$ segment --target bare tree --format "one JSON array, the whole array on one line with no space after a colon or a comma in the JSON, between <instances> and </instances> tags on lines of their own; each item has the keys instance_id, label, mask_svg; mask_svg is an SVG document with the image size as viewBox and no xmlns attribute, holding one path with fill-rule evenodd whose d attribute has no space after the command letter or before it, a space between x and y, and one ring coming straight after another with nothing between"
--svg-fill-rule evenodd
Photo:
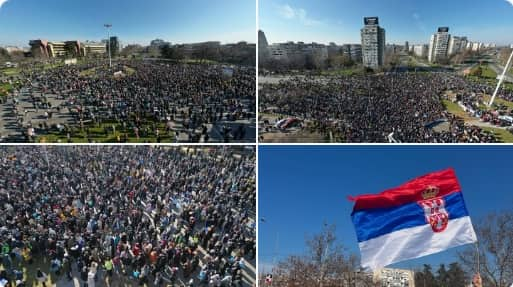
<instances>
[{"instance_id":1,"label":"bare tree","mask_svg":"<svg viewBox=\"0 0 513 287\"><path fill-rule=\"evenodd\" d=\"M499 53L499 59L500 63L504 65L506 64L509 57L513 49L507 48L503 48L505 49L501 49Z\"/></svg>"},{"instance_id":2,"label":"bare tree","mask_svg":"<svg viewBox=\"0 0 513 287\"><path fill-rule=\"evenodd\" d=\"M481 220L475 225L476 229L476 233L479 241L479 269L483 282L483 287L506 287L513 283L513 212L505 212L501 213L494 213L487 216ZM460 259L464 267L471 272L475 272L478 264L478 258L475 246L463 251L459 255Z\"/></svg>"},{"instance_id":3,"label":"bare tree","mask_svg":"<svg viewBox=\"0 0 513 287\"><path fill-rule=\"evenodd\" d=\"M320 233L309 236L305 239L308 250L304 255L296 256L290 256L278 264L274 271L274 287L297 286L333 287L337 286L356 287L366 287L374 286L371 275L360 270L358 257L352 254L346 254L344 249L341 245L337 243L335 225L324 224Z\"/></svg>"},{"instance_id":4,"label":"bare tree","mask_svg":"<svg viewBox=\"0 0 513 287\"><path fill-rule=\"evenodd\" d=\"M5 49L1 47L0 48L0 61L7 61L11 59L11 56L10 56L8 51Z\"/></svg>"}]
</instances>

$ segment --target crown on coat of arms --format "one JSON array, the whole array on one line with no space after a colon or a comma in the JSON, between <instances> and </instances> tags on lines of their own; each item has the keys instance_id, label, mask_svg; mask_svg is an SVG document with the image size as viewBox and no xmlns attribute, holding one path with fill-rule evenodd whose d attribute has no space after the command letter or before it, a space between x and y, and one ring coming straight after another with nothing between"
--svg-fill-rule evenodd
<instances>
[{"instance_id":1,"label":"crown on coat of arms","mask_svg":"<svg viewBox=\"0 0 513 287\"><path fill-rule=\"evenodd\" d=\"M439 192L439 188L435 186L430 185L429 184L421 194L423 198L425 200L433 198L437 196Z\"/></svg>"}]
</instances>

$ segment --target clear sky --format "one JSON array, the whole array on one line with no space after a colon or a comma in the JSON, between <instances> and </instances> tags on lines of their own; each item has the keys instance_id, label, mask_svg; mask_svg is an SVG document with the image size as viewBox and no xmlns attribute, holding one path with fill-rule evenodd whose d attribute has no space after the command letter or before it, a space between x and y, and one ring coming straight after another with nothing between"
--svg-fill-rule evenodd
<instances>
[{"instance_id":1,"label":"clear sky","mask_svg":"<svg viewBox=\"0 0 513 287\"><path fill-rule=\"evenodd\" d=\"M324 222L336 224L338 241L350 251L359 255L357 240L350 216L354 204L347 200L347 196L380 192L399 185L418 176L450 167L454 168L461 185L467 207L473 222L492 212L511 209L513 202L513 183L512 179L513 147L439 146L408 146L394 147L372 146L363 147L303 146L260 146L259 151L259 218L265 218L265 222L259 222L259 270L265 272L269 272L275 258L278 260L292 254L302 254L306 251L305 236L318 233L322 228ZM392 265L398 268L416 268L425 263L438 267L440 263L448 264L458 260L456 252L465 249L459 247L441 253Z\"/></svg>"},{"instance_id":2,"label":"clear sky","mask_svg":"<svg viewBox=\"0 0 513 287\"><path fill-rule=\"evenodd\" d=\"M458 36L468 36L470 40L488 43L507 44L513 43L513 0L358 0L259 0L259 26L266 34L269 43L292 41L316 42L323 43L335 42L339 44L360 42L360 30L363 25L363 16L378 16L382 27L386 29L386 37L387 43L402 44L406 41L417 44L428 43L430 35L434 33L441 26L449 26L451 34Z\"/></svg>"},{"instance_id":3,"label":"clear sky","mask_svg":"<svg viewBox=\"0 0 513 287\"><path fill-rule=\"evenodd\" d=\"M244 41L256 43L256 5L255 0L100 0L9 0L0 0L0 45L28 46L28 40L41 38L51 40L92 40L97 41L107 38L104 24L109 22L113 25L112 34L117 35L124 44L137 43L148 45L150 41L156 38L160 38L173 43L184 43L216 40L225 43Z\"/></svg>"}]
</instances>

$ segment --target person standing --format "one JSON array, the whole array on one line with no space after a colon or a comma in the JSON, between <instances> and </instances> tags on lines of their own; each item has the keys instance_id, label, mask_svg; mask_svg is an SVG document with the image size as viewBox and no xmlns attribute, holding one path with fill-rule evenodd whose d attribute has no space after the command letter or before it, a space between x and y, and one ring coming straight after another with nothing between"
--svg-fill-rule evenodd
<instances>
[{"instance_id":1,"label":"person standing","mask_svg":"<svg viewBox=\"0 0 513 287\"><path fill-rule=\"evenodd\" d=\"M88 287L95 287L95 275L96 275L93 269L94 268L91 268L88 273L87 276L87 283Z\"/></svg>"},{"instance_id":2,"label":"person standing","mask_svg":"<svg viewBox=\"0 0 513 287\"><path fill-rule=\"evenodd\" d=\"M113 273L113 270L114 264L111 258L109 257L107 257L104 264L104 267L107 273L108 278L109 277L112 277Z\"/></svg>"},{"instance_id":3,"label":"person standing","mask_svg":"<svg viewBox=\"0 0 513 287\"><path fill-rule=\"evenodd\" d=\"M84 287L88 287L88 271L86 266L83 266L80 274L81 279L83 283L83 285Z\"/></svg>"},{"instance_id":4,"label":"person standing","mask_svg":"<svg viewBox=\"0 0 513 287\"><path fill-rule=\"evenodd\" d=\"M47 275L38 268L36 274L36 280L40 283L41 283L43 287L46 287Z\"/></svg>"}]
</instances>

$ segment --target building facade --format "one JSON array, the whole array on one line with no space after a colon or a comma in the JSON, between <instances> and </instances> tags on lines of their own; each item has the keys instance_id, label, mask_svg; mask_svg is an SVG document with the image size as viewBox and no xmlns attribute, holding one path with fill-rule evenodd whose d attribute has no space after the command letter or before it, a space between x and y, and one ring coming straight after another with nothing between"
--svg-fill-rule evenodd
<instances>
[{"instance_id":1,"label":"building facade","mask_svg":"<svg viewBox=\"0 0 513 287\"><path fill-rule=\"evenodd\" d=\"M269 58L270 54L268 49L269 45L266 38L265 33L261 30L259 30L258 33L258 45L259 61L264 62L266 62Z\"/></svg>"},{"instance_id":2,"label":"building facade","mask_svg":"<svg viewBox=\"0 0 513 287\"><path fill-rule=\"evenodd\" d=\"M457 53L465 50L468 42L467 37L465 37L451 36L449 41L448 50L448 54L449 56L453 55Z\"/></svg>"},{"instance_id":3,"label":"building facade","mask_svg":"<svg viewBox=\"0 0 513 287\"><path fill-rule=\"evenodd\" d=\"M118 55L120 50L120 45L119 40L117 36L113 36L111 37L110 38L109 44L110 46L110 51L111 55Z\"/></svg>"},{"instance_id":4,"label":"building facade","mask_svg":"<svg viewBox=\"0 0 513 287\"><path fill-rule=\"evenodd\" d=\"M73 57L81 56L85 56L91 53L104 54L106 53L106 45L101 43L88 42L82 43L76 40L72 41L57 42L38 39L29 41L30 49L32 56L38 58L51 58L68 56Z\"/></svg>"},{"instance_id":5,"label":"building facade","mask_svg":"<svg viewBox=\"0 0 513 287\"><path fill-rule=\"evenodd\" d=\"M448 27L440 27L436 33L431 36L429 48L428 57L429 62L434 63L439 62L442 60L447 59L448 55L448 51L450 36Z\"/></svg>"},{"instance_id":6,"label":"building facade","mask_svg":"<svg viewBox=\"0 0 513 287\"><path fill-rule=\"evenodd\" d=\"M422 58L426 58L428 54L428 45L414 45L413 48L413 52L415 56Z\"/></svg>"},{"instance_id":7,"label":"building facade","mask_svg":"<svg viewBox=\"0 0 513 287\"><path fill-rule=\"evenodd\" d=\"M316 68L324 66L329 55L329 48L325 44L297 42L298 43L290 42L284 43L277 43L268 46L270 60L281 62L279 64L284 64L294 68L302 68L310 65Z\"/></svg>"},{"instance_id":8,"label":"building facade","mask_svg":"<svg viewBox=\"0 0 513 287\"><path fill-rule=\"evenodd\" d=\"M48 46L48 41L39 39L37 40L30 40L29 43L31 53L33 57L40 58L47 58L49 57Z\"/></svg>"},{"instance_id":9,"label":"building facade","mask_svg":"<svg viewBox=\"0 0 513 287\"><path fill-rule=\"evenodd\" d=\"M385 30L379 26L379 22L378 17L365 17L364 22L365 26L361 30L361 38L362 56L363 66L370 68L377 68L383 65L384 61L385 47Z\"/></svg>"},{"instance_id":10,"label":"building facade","mask_svg":"<svg viewBox=\"0 0 513 287\"><path fill-rule=\"evenodd\" d=\"M415 287L414 272L410 270L397 269L387 268L382 268L384 269L374 271L374 282L378 283L377 287L378 286L383 287Z\"/></svg>"}]
</instances>

